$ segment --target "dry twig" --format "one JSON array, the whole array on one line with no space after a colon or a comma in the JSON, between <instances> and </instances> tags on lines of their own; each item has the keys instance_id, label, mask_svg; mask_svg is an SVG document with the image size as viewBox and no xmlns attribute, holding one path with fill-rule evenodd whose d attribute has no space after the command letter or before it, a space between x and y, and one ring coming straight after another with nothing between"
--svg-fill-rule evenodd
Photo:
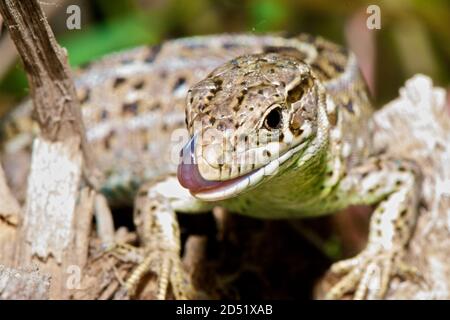
<instances>
[{"instance_id":1,"label":"dry twig","mask_svg":"<svg viewBox=\"0 0 450 320\"><path fill-rule=\"evenodd\" d=\"M66 273L69 268L75 272L74 277L78 276L86 260L92 210L85 210L82 216L76 218L76 203L83 166L83 150L84 152L85 166L92 167L92 162L87 146L81 114L65 50L58 45L38 1L34 0L24 1L0 0L0 12L15 44L25 68L30 86L30 92L34 106L33 110L41 132L34 142L31 167L28 186L26 205L16 247L16 265L23 267L34 264L52 275L49 298L64 298L69 296L71 289L77 289L75 284L67 279L71 275ZM91 203L86 209L92 209L94 197L86 195L85 199L89 199Z\"/></svg>"}]
</instances>

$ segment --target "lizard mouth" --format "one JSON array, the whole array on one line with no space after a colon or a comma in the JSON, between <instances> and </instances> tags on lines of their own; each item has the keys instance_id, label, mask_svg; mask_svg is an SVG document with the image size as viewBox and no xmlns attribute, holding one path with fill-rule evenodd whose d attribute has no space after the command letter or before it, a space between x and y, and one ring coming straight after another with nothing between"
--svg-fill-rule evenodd
<instances>
[{"instance_id":1,"label":"lizard mouth","mask_svg":"<svg viewBox=\"0 0 450 320\"><path fill-rule=\"evenodd\" d=\"M181 152L181 161L179 165L177 174L179 182L183 187L188 189L195 198L206 201L217 201L227 199L237 195L260 183L263 179L274 175L282 164L283 164L301 149L305 146L303 143L296 146L288 150L275 159L261 167L244 175L231 179L219 181L206 180L201 175L195 162L195 136L186 145Z\"/></svg>"}]
</instances>

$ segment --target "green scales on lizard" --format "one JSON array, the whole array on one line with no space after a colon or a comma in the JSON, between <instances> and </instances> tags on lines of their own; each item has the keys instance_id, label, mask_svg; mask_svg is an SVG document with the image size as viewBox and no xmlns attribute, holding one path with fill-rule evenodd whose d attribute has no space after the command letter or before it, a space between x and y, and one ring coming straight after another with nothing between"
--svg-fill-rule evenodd
<instances>
[{"instance_id":1,"label":"green scales on lizard","mask_svg":"<svg viewBox=\"0 0 450 320\"><path fill-rule=\"evenodd\" d=\"M396 274L410 270L402 261L403 253L413 230L417 213L420 176L413 163L373 152L371 145L372 130L371 117L372 111L365 85L353 54L338 46L323 39L305 35L294 37L243 35L219 35L172 40L155 47L143 47L109 56L88 66L77 75L76 82L88 138L100 167L107 177L103 190L115 201L126 201L130 190L140 187L135 199L135 221L141 242L139 253L142 258L124 286L123 291L132 294L144 274L156 263L159 267L158 298L164 299L170 283L176 298L189 298L192 291L188 277L181 268L179 230L175 212L205 212L218 204L234 212L264 219L294 218L327 214L355 204L375 204L367 248L354 258L334 264L331 270L343 278L328 292L328 298L339 298L347 292L353 292L355 298L382 298L388 288L390 279ZM32 136L29 102L13 112L5 126L9 137L4 149L7 156L29 147ZM132 247L118 246L123 250L139 250Z\"/></svg>"}]
</instances>

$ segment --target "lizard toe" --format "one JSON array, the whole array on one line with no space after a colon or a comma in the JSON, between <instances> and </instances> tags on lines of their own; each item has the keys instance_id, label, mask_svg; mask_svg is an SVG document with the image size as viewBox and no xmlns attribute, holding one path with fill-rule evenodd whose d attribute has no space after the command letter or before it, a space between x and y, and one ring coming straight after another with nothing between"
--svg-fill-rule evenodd
<instances>
[{"instance_id":1,"label":"lizard toe","mask_svg":"<svg viewBox=\"0 0 450 320\"><path fill-rule=\"evenodd\" d=\"M412 269L408 269L396 251L390 252L381 251L369 252L367 249L354 258L335 263L331 268L330 272L342 277L329 291L326 296L327 299L340 299L347 293L352 292L354 300L369 299L383 299L389 287L389 284L393 276L398 275L400 270L410 273Z\"/></svg>"}]
</instances>

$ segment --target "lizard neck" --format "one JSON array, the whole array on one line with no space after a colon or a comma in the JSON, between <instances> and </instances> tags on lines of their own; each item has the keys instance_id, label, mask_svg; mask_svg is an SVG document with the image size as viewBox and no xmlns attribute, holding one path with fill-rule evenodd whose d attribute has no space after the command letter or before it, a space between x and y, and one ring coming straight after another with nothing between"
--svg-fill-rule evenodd
<instances>
[{"instance_id":1,"label":"lizard neck","mask_svg":"<svg viewBox=\"0 0 450 320\"><path fill-rule=\"evenodd\" d=\"M304 216L315 216L325 213L320 211L322 198L322 194L329 192L324 188L327 178L327 172L337 155L333 150L333 143L330 135L334 126L329 122L326 105L327 97L322 91L318 103L318 127L316 135L307 147L296 154L288 161L279 168L275 175L239 196L226 200L222 205L232 211L236 211L246 215L268 219L291 218L296 218Z\"/></svg>"},{"instance_id":2,"label":"lizard neck","mask_svg":"<svg viewBox=\"0 0 450 320\"><path fill-rule=\"evenodd\" d=\"M309 216L318 215L317 207L321 200L320 196L325 179L330 156L328 142L324 142L306 161L304 155L297 155L285 165L282 166L275 175L263 183L244 193L234 198L225 200L220 204L229 210L257 218L274 219L286 218L304 216ZM308 153L308 149L303 152Z\"/></svg>"}]
</instances>

